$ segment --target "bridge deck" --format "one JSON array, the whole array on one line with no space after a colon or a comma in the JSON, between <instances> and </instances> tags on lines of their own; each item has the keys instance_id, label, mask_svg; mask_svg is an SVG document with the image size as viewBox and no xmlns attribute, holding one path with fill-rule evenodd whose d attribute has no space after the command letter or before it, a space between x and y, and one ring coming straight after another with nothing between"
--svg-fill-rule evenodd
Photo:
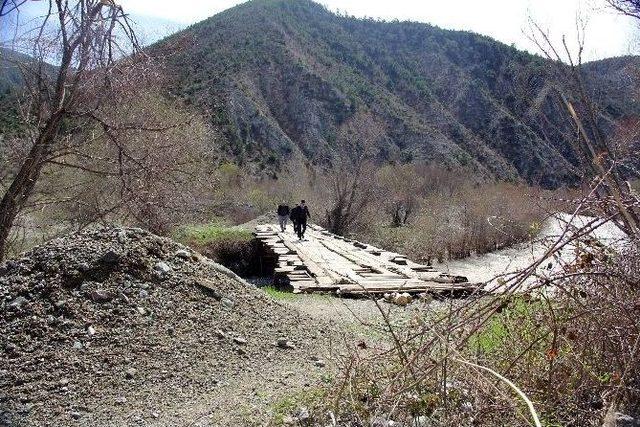
<instances>
[{"instance_id":1,"label":"bridge deck","mask_svg":"<svg viewBox=\"0 0 640 427\"><path fill-rule=\"evenodd\" d=\"M295 292L329 291L344 294L359 294L395 292L469 293L477 289L476 285L469 283L465 277L441 273L432 267L412 262L402 255L377 248L373 246L332 234L317 225L309 224L304 241L299 241L290 228L282 234L276 224L257 225L254 235L278 258L275 273L276 284Z\"/></svg>"}]
</instances>

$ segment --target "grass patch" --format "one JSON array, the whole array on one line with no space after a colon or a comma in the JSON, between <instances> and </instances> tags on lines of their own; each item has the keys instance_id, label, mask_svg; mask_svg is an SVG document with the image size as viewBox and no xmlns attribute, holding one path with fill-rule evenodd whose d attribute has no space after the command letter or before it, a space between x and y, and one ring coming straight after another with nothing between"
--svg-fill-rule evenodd
<instances>
[{"instance_id":1,"label":"grass patch","mask_svg":"<svg viewBox=\"0 0 640 427\"><path fill-rule=\"evenodd\" d=\"M541 301L529 301L517 296L505 301L501 313L494 315L487 324L471 337L469 343L471 349L486 356L494 356L501 355L504 359L513 352L518 352L519 343L539 341L541 348L548 344L544 337L549 332L543 325L541 321L544 316L545 307Z\"/></svg>"},{"instance_id":2,"label":"grass patch","mask_svg":"<svg viewBox=\"0 0 640 427\"><path fill-rule=\"evenodd\" d=\"M223 241L248 242L253 239L253 235L251 231L237 227L229 226L218 223L210 223L212 224L184 226L178 229L173 237L178 241L187 244L200 247Z\"/></svg>"},{"instance_id":3,"label":"grass patch","mask_svg":"<svg viewBox=\"0 0 640 427\"><path fill-rule=\"evenodd\" d=\"M192 247L206 256L230 269L240 276L252 276L260 273L259 269L260 263L258 259L258 247L251 231L243 228L217 223L211 223L202 225L191 225L182 227L174 233L174 239L182 243Z\"/></svg>"},{"instance_id":4,"label":"grass patch","mask_svg":"<svg viewBox=\"0 0 640 427\"><path fill-rule=\"evenodd\" d=\"M266 286L261 288L260 288L271 297L276 300L291 300L296 299L299 295L289 292L282 291L272 286Z\"/></svg>"}]
</instances>

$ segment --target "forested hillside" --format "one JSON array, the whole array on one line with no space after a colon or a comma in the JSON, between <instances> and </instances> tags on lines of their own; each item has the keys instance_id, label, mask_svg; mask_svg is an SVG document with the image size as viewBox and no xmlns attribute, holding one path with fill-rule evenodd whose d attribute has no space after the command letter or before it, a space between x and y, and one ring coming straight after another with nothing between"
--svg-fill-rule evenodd
<instances>
[{"instance_id":1,"label":"forested hillside","mask_svg":"<svg viewBox=\"0 0 640 427\"><path fill-rule=\"evenodd\" d=\"M227 154L256 170L274 173L300 161L328 168L344 157L345 151L364 144L378 161L432 161L450 167L464 166L482 176L512 180L521 179L548 187L577 182L581 172L574 167L578 162L569 142L574 133L566 114L557 107L548 61L477 34L445 30L419 23L364 20L335 15L320 5L307 0L254 0L209 18L158 44L168 50L177 78L173 91L208 112L214 124L225 130ZM627 68L636 58L619 58L586 65L585 73L604 111L603 121L610 125L620 117L638 114L638 104L622 93L636 78Z\"/></svg>"},{"instance_id":2,"label":"forested hillside","mask_svg":"<svg viewBox=\"0 0 640 427\"><path fill-rule=\"evenodd\" d=\"M29 61L29 57L7 49L0 48L0 135L12 132L19 126L18 111L18 107L14 95L17 88L21 87L22 83L22 76L16 64L18 62L25 62ZM0 147L0 155L3 154Z\"/></svg>"}]
</instances>

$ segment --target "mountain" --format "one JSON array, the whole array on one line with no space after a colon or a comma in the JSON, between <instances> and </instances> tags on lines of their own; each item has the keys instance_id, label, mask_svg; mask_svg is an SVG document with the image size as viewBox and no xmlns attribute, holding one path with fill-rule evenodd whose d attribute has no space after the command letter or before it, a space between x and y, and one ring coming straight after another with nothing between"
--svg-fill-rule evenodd
<instances>
[{"instance_id":1,"label":"mountain","mask_svg":"<svg viewBox=\"0 0 640 427\"><path fill-rule=\"evenodd\" d=\"M8 49L0 48L0 134L9 133L19 128L17 116L18 112L18 106L14 95L16 91L22 87L22 75L16 63L21 62L29 62L30 58L26 55Z\"/></svg>"},{"instance_id":2,"label":"mountain","mask_svg":"<svg viewBox=\"0 0 640 427\"><path fill-rule=\"evenodd\" d=\"M549 61L482 36L467 32L445 30L425 24L410 22L383 22L337 15L310 0L252 0L202 21L155 44L151 49L166 56L173 79L168 90L205 113L223 136L220 148L226 157L244 164L258 174L275 176L287 168L311 164L320 169L332 167L360 145L365 145L379 163L423 161L472 170L480 177L519 180L552 188L580 181L577 156L570 143L575 134L572 124L558 103ZM637 87L638 58L628 56L584 65L586 83L604 112L601 118L604 128L611 127L617 120L640 114L640 103L629 95L629 87Z\"/></svg>"}]
</instances>

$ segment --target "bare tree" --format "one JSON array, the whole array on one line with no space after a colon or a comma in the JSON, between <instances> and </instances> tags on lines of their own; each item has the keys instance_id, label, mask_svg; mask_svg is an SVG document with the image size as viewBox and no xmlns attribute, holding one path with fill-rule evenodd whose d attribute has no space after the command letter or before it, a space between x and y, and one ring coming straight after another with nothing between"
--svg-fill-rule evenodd
<instances>
[{"instance_id":1,"label":"bare tree","mask_svg":"<svg viewBox=\"0 0 640 427\"><path fill-rule=\"evenodd\" d=\"M333 233L342 235L349 231L362 217L364 211L373 201L374 192L373 183L374 178L373 165L373 149L377 140L382 134L380 127L371 114L362 112L352 117L339 132L338 139L342 141L346 149L339 157L334 168L330 173L329 186L331 205L325 212L326 226Z\"/></svg>"},{"instance_id":2,"label":"bare tree","mask_svg":"<svg viewBox=\"0 0 640 427\"><path fill-rule=\"evenodd\" d=\"M112 0L49 0L47 11L36 27L17 36L11 46L30 54L30 60L15 62L23 75L24 87L20 107L26 128L27 151L19 161L0 202L0 260L5 256L8 238L17 215L33 194L37 183L46 165L56 164L96 173L101 172L66 162L64 156L78 153L78 147L88 143L86 129L93 129L94 134L107 135L118 148L120 161L127 155L125 147L117 140L117 132L137 126L157 131L152 124L112 123L105 112L118 93L134 91L152 68L140 50L135 36L126 14Z\"/></svg>"},{"instance_id":3,"label":"bare tree","mask_svg":"<svg viewBox=\"0 0 640 427\"><path fill-rule=\"evenodd\" d=\"M392 226L397 227L406 225L409 219L419 209L419 193L424 181L417 171L416 165L407 164L401 165L386 166L380 169L377 174L379 183L380 199L386 211L390 216Z\"/></svg>"},{"instance_id":4,"label":"bare tree","mask_svg":"<svg viewBox=\"0 0 640 427\"><path fill-rule=\"evenodd\" d=\"M638 19L640 19L640 0L607 0L607 3L613 8L619 12L625 15Z\"/></svg>"},{"instance_id":5,"label":"bare tree","mask_svg":"<svg viewBox=\"0 0 640 427\"><path fill-rule=\"evenodd\" d=\"M337 170L332 172L332 177L329 184L332 197L332 203L330 208L326 210L325 215L327 228L333 233L343 235L352 229L355 224L362 218L362 213L372 202L374 192L371 183L372 167L371 163L367 162L364 159L348 167L343 165Z\"/></svg>"}]
</instances>

